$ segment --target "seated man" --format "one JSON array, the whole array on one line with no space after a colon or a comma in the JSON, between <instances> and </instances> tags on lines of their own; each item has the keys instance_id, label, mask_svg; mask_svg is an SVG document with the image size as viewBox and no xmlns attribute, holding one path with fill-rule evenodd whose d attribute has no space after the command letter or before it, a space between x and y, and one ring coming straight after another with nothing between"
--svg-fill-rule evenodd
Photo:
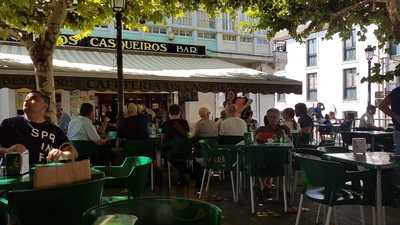
<instances>
[{"instance_id":1,"label":"seated man","mask_svg":"<svg viewBox=\"0 0 400 225\"><path fill-rule=\"evenodd\" d=\"M215 122L209 119L210 112L209 111L206 107L203 107L199 109L199 115L201 119L196 123L194 132L193 137L198 138L217 137L218 135L218 130L217 126Z\"/></svg>"},{"instance_id":2,"label":"seated man","mask_svg":"<svg viewBox=\"0 0 400 225\"><path fill-rule=\"evenodd\" d=\"M27 150L29 151L29 159L30 165L56 160L65 160L77 158L78 154L74 147L68 143L68 140L63 131L58 127L45 119L51 99L37 91L32 91L26 95L23 105L24 116L5 119L0 126L0 145L6 148L0 148L0 154L4 154L10 152L23 152Z\"/></svg>"},{"instance_id":3,"label":"seated man","mask_svg":"<svg viewBox=\"0 0 400 225\"><path fill-rule=\"evenodd\" d=\"M111 153L107 145L110 142L106 139L102 139L97 132L96 128L93 124L94 117L95 117L93 105L86 103L82 103L80 110L80 115L73 119L69 123L67 135L70 141L91 141L100 146L103 146L105 151L101 151L94 153L96 157L92 160L94 160L96 164L101 164L103 165L109 161L111 157ZM84 156L83 158L91 157L89 156Z\"/></svg>"},{"instance_id":4,"label":"seated man","mask_svg":"<svg viewBox=\"0 0 400 225\"><path fill-rule=\"evenodd\" d=\"M181 118L181 110L179 105L174 104L169 107L169 119L162 126L161 144L162 144L163 151L167 154L169 162L178 170L178 183L184 183L188 182L191 177L193 177L191 170L187 166L187 162L183 159L187 154L191 154L191 143L189 139L189 126L187 121Z\"/></svg>"},{"instance_id":5,"label":"seated man","mask_svg":"<svg viewBox=\"0 0 400 225\"><path fill-rule=\"evenodd\" d=\"M226 119L221 121L219 125L219 135L222 136L244 136L244 133L247 132L247 125L245 121L237 116L236 111L236 109L234 105L228 105L226 108L226 114L227 118Z\"/></svg>"},{"instance_id":6,"label":"seated man","mask_svg":"<svg viewBox=\"0 0 400 225\"><path fill-rule=\"evenodd\" d=\"M128 107L128 110L127 117L121 120L118 124L117 129L118 137L120 138L132 140L144 140L149 138L148 125L148 119L146 116L138 114L138 109L137 105L133 103L129 103L127 109Z\"/></svg>"},{"instance_id":7,"label":"seated man","mask_svg":"<svg viewBox=\"0 0 400 225\"><path fill-rule=\"evenodd\" d=\"M67 135L70 141L74 141L78 140L91 141L99 145L107 144L108 140L101 138L97 132L96 128L93 124L94 117L95 117L93 105L86 103L82 103L80 110L80 115L75 118L69 123Z\"/></svg>"},{"instance_id":8,"label":"seated man","mask_svg":"<svg viewBox=\"0 0 400 225\"><path fill-rule=\"evenodd\" d=\"M361 116L360 121L359 128L370 129L372 130L379 129L381 128L375 126L374 123L374 116L376 112L376 107L372 105L369 105L368 104L366 113Z\"/></svg>"}]
</instances>

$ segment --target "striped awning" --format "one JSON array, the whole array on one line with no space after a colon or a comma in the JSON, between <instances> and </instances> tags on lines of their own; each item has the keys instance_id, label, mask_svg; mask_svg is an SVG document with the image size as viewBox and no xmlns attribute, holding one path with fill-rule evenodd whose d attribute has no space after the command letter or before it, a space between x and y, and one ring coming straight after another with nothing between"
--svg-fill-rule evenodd
<instances>
[{"instance_id":1,"label":"striped awning","mask_svg":"<svg viewBox=\"0 0 400 225\"><path fill-rule=\"evenodd\" d=\"M268 74L215 58L205 57L195 57L165 56L149 54L123 54L124 78L128 84L132 81L132 85L125 85L127 89L131 88L140 91L182 91L221 92L229 89L244 92L271 94L276 93L293 93L300 94L302 89L302 82ZM55 70L56 79L68 79L76 82L76 86L72 85L64 89L89 89L93 87L86 87L78 80L116 80L116 58L114 53L109 51L99 51L71 48L57 48L54 54L53 63ZM17 70L19 75L32 76L33 72L31 60L26 49L22 46L0 43L0 75L8 75ZM94 87L98 90L113 89L113 85L102 88Z\"/></svg>"}]
</instances>

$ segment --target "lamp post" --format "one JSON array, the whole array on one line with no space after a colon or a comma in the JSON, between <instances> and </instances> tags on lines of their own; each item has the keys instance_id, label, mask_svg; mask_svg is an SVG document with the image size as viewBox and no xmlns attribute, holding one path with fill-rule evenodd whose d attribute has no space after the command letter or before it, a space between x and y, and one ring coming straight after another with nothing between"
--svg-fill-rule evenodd
<instances>
[{"instance_id":1,"label":"lamp post","mask_svg":"<svg viewBox=\"0 0 400 225\"><path fill-rule=\"evenodd\" d=\"M124 90L123 69L123 65L122 44L122 12L125 8L125 4L126 4L125 0L112 0L113 8L113 10L115 13L116 28L117 32L116 36L117 40L116 39L117 56L116 54L117 62L117 71L118 97L118 118L119 120L123 118L124 94Z\"/></svg>"},{"instance_id":2,"label":"lamp post","mask_svg":"<svg viewBox=\"0 0 400 225\"><path fill-rule=\"evenodd\" d=\"M374 53L375 47L373 47L370 45L369 44L365 50L366 56L366 58L368 62L368 105L371 105L371 83L369 79L370 79L371 75L371 60L373 59L374 55Z\"/></svg>"}]
</instances>

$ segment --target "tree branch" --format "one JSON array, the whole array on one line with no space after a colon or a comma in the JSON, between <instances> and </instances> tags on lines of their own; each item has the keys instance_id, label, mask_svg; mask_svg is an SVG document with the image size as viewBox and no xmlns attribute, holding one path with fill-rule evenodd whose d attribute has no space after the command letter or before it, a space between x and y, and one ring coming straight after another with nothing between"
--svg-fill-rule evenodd
<instances>
[{"instance_id":1,"label":"tree branch","mask_svg":"<svg viewBox=\"0 0 400 225\"><path fill-rule=\"evenodd\" d=\"M12 37L18 40L21 40L22 37L25 32L20 30L16 28L11 28L9 25L2 21L0 21L0 30L4 31L10 35Z\"/></svg>"},{"instance_id":2,"label":"tree branch","mask_svg":"<svg viewBox=\"0 0 400 225\"><path fill-rule=\"evenodd\" d=\"M385 2L387 1L385 0L363 0L355 4L349 6L337 12L332 14L332 17L335 18L336 18L348 12L359 8L360 7L361 7L368 3Z\"/></svg>"},{"instance_id":3,"label":"tree branch","mask_svg":"<svg viewBox=\"0 0 400 225\"><path fill-rule=\"evenodd\" d=\"M400 40L400 0L387 0L386 7L388 14L392 24L392 31L396 39Z\"/></svg>"},{"instance_id":4,"label":"tree branch","mask_svg":"<svg viewBox=\"0 0 400 225\"><path fill-rule=\"evenodd\" d=\"M43 42L48 42L49 46L45 45L46 47L50 48L54 48L56 44L57 38L60 32L60 30L66 18L68 5L70 4L70 0L53 0L52 5L49 16L48 15L47 27L41 41L44 44Z\"/></svg>"}]
</instances>

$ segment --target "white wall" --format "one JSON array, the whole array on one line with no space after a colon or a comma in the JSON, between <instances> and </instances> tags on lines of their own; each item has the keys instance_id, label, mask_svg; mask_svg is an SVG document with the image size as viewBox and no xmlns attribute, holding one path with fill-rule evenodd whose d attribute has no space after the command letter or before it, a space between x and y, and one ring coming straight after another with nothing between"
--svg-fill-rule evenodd
<instances>
[{"instance_id":1,"label":"white wall","mask_svg":"<svg viewBox=\"0 0 400 225\"><path fill-rule=\"evenodd\" d=\"M210 113L210 119L214 119L216 115L216 98L214 93L206 93L198 92L198 101L189 102L185 102L185 117L191 126L192 127L200 118L198 114L198 110L202 107L206 107L209 109Z\"/></svg>"},{"instance_id":2,"label":"white wall","mask_svg":"<svg viewBox=\"0 0 400 225\"><path fill-rule=\"evenodd\" d=\"M0 91L0 122L5 119L7 118L16 116L16 94L15 90L6 88L1 88Z\"/></svg>"},{"instance_id":3,"label":"white wall","mask_svg":"<svg viewBox=\"0 0 400 225\"><path fill-rule=\"evenodd\" d=\"M225 97L224 93L216 93L218 94L210 93L204 93L198 92L198 101L194 102L185 102L185 117L188 121L191 126L192 127L200 118L198 114L198 110L202 107L207 107L210 112L210 119L220 118L220 113L223 109L223 102L225 101ZM253 100L251 107L253 112L253 119L256 119L259 123L259 125L264 125L263 118L267 110L274 107L274 95L253 94L249 94L249 98Z\"/></svg>"},{"instance_id":4,"label":"white wall","mask_svg":"<svg viewBox=\"0 0 400 225\"><path fill-rule=\"evenodd\" d=\"M325 113L332 111L336 108L338 118L342 118L342 112L350 110L357 111L360 117L366 110L368 94L367 89L367 83L361 84L360 80L368 74L368 66L364 49L369 45L377 46L377 41L372 32L375 27L371 26L365 42L356 41L356 60L349 62L343 62L343 42L338 35L334 35L333 40L323 40L324 32L316 33L310 36L310 38L317 38L317 66L313 67L306 67L306 44L301 44L293 40L287 40L288 63L283 71L276 72L275 74L302 81L303 83L303 95L293 95L295 94L286 95L286 103L277 102L276 107L281 110L287 107L292 107L299 102L304 102L310 107L317 102L307 102L306 97L306 74L317 72L318 96L318 101L324 103L326 109ZM343 69L356 68L358 73L357 80L357 99L349 101L343 100ZM372 84L372 104L374 104L374 93L377 89L377 85ZM378 61L376 56L373 61Z\"/></svg>"},{"instance_id":5,"label":"white wall","mask_svg":"<svg viewBox=\"0 0 400 225\"><path fill-rule=\"evenodd\" d=\"M61 95L61 104L63 111L69 115L71 115L71 109L70 96L70 92L68 91L62 90L60 91Z\"/></svg>"}]
</instances>

